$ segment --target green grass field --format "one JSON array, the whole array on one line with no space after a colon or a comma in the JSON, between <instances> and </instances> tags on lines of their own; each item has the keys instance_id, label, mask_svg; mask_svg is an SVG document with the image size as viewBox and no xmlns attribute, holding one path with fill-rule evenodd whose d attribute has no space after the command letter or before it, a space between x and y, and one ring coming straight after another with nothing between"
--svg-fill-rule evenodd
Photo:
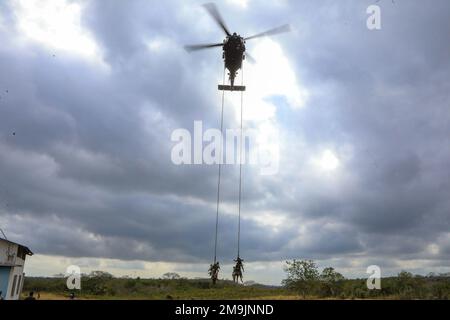
<instances>
[{"instance_id":1,"label":"green grass field","mask_svg":"<svg viewBox=\"0 0 450 320\"><path fill-rule=\"evenodd\" d=\"M175 280L153 279L128 279L108 277L82 277L81 291L75 291L76 299L103 300L150 300L154 299L161 300L244 300L248 299L263 300L329 299L450 299L450 278L411 278L406 282L398 278L388 278L382 279L382 290L376 291L368 291L364 279L347 279L335 284L334 294L329 294L328 286L321 282L316 283L315 291L309 291L304 297L298 290L258 285L247 286L237 285L229 281L220 281L214 287L209 280L199 280L179 279ZM66 278L33 278L27 277L24 284L23 297L31 290L42 300L55 300L68 299L71 292L66 288Z\"/></svg>"},{"instance_id":2,"label":"green grass field","mask_svg":"<svg viewBox=\"0 0 450 320\"><path fill-rule=\"evenodd\" d=\"M133 299L137 300L146 299L165 299L188 300L193 299L197 300L208 299L230 300L239 299L294 299L299 298L293 293L283 288L263 286L261 285L247 286L237 285L229 281L221 281L214 286L207 280L189 280L185 279L173 280L151 279L131 279L109 278L105 279L97 278L84 278L81 283L82 289L75 292L78 299L99 299L103 300L118 299ZM66 280L59 278L26 278L23 291L24 297L30 290L40 295L40 299L50 300L61 299L68 299L70 292L66 287Z\"/></svg>"}]
</instances>

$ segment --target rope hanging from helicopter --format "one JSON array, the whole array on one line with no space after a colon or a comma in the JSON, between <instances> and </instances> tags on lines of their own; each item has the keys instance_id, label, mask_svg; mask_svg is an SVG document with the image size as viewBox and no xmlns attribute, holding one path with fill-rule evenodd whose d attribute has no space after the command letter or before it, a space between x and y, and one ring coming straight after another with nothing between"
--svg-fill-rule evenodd
<instances>
[{"instance_id":1,"label":"rope hanging from helicopter","mask_svg":"<svg viewBox=\"0 0 450 320\"><path fill-rule=\"evenodd\" d=\"M214 264L218 263L217 262L217 251L218 233L219 217L220 197L221 175L223 152L223 139L221 139L220 152L218 168L218 176L217 193L216 216L215 242L214 253ZM220 131L223 137L224 110L225 95L225 91L222 91L222 103L221 112ZM225 83L225 77L226 69L224 66L223 82Z\"/></svg>"},{"instance_id":2,"label":"rope hanging from helicopter","mask_svg":"<svg viewBox=\"0 0 450 320\"><path fill-rule=\"evenodd\" d=\"M245 152L245 145L243 149L243 98L245 92L241 91L241 97L240 120L240 149L239 153L240 157L239 162L239 190L238 213L238 231L237 254L237 259L240 259L240 251L241 219L241 213L242 191L242 171L243 165L242 161L243 157L243 152ZM241 85L244 86L244 68L242 65L242 76Z\"/></svg>"},{"instance_id":3,"label":"rope hanging from helicopter","mask_svg":"<svg viewBox=\"0 0 450 320\"><path fill-rule=\"evenodd\" d=\"M220 265L218 260L217 262L217 254L218 234L219 220L220 198L221 177L222 169L223 147L223 139L219 139L221 140L220 145L219 157L218 172L217 194L216 205L216 214L215 231L214 254L214 262L210 266L209 270L209 274L212 280L214 285L218 279L218 275L220 270ZM220 130L222 137L223 135L224 111L225 99L225 91L222 91L222 102L221 111ZM223 83L225 83L226 68L224 65L223 78Z\"/></svg>"},{"instance_id":4,"label":"rope hanging from helicopter","mask_svg":"<svg viewBox=\"0 0 450 320\"><path fill-rule=\"evenodd\" d=\"M240 141L239 148L240 146L239 155L239 189L238 212L238 222L237 245L237 257L234 261L236 264L233 269L232 277L234 282L239 282L239 278L243 283L243 275L244 269L243 262L244 260L240 258L241 229L241 215L242 193L242 184L243 154L245 154L245 148L243 136L243 113L244 95L244 91L241 91L240 121ZM241 86L244 86L244 68L242 64L241 73L242 71L241 82Z\"/></svg>"},{"instance_id":5,"label":"rope hanging from helicopter","mask_svg":"<svg viewBox=\"0 0 450 320\"><path fill-rule=\"evenodd\" d=\"M244 92L241 90L240 119L240 129L239 172L239 187L238 210L238 220L237 243L237 251L236 266L234 266L232 275L235 282L241 279L241 283L243 278L242 272L244 271L243 265L243 261L240 257L241 231L242 184L243 154L246 150L243 146L244 139L243 138L243 112ZM220 265L217 259L218 236L219 226L220 200L221 183L222 175L223 153L223 139L222 139L219 151L218 178L217 188L216 209L215 237L214 246L214 261L210 268L209 272L214 285L218 279L218 274L220 269ZM225 98L225 89L222 93L221 120L220 118L220 131L223 137ZM244 73L242 68L241 84L244 85ZM224 67L223 83L225 84L226 67Z\"/></svg>"}]
</instances>

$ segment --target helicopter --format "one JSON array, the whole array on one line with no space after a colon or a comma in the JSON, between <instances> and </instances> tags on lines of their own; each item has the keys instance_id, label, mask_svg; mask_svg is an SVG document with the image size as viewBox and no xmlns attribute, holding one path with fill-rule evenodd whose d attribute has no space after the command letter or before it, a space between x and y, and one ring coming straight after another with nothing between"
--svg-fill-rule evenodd
<instances>
[{"instance_id":1,"label":"helicopter","mask_svg":"<svg viewBox=\"0 0 450 320\"><path fill-rule=\"evenodd\" d=\"M225 67L229 72L229 80L231 85L219 85L219 90L238 91L245 91L245 86L234 86L235 79L239 70L242 68L243 60L247 59L250 62L254 64L255 60L251 55L246 52L246 41L266 36L271 36L291 31L290 30L290 25L286 24L276 28L248 37L243 37L236 33L231 33L227 27L219 11L214 3L209 3L202 5L212 17L218 25L224 32L226 36L222 43L205 44L195 45L188 45L184 48L189 52L218 47L222 47L223 51L223 56Z\"/></svg>"}]
</instances>

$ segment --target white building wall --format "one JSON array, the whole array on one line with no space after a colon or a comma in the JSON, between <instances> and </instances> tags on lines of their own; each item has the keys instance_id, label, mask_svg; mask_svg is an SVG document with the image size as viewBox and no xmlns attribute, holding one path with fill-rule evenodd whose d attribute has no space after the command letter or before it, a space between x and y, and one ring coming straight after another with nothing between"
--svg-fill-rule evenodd
<instances>
[{"instance_id":1,"label":"white building wall","mask_svg":"<svg viewBox=\"0 0 450 320\"><path fill-rule=\"evenodd\" d=\"M11 266L9 277L9 280L6 292L3 292L3 295L6 300L19 300L22 289L24 278L24 273L23 273L25 261L17 256L19 245L9 242L0 240L0 266ZM16 278L15 284L14 282L14 278ZM13 285L14 287L14 293L13 290Z\"/></svg>"},{"instance_id":2,"label":"white building wall","mask_svg":"<svg viewBox=\"0 0 450 320\"><path fill-rule=\"evenodd\" d=\"M23 270L23 266L16 266L18 267L11 268L10 277L6 298L6 300L18 300L20 297L23 280L24 275ZM11 290L13 290L14 282L14 277L16 277L16 281L14 291Z\"/></svg>"}]
</instances>

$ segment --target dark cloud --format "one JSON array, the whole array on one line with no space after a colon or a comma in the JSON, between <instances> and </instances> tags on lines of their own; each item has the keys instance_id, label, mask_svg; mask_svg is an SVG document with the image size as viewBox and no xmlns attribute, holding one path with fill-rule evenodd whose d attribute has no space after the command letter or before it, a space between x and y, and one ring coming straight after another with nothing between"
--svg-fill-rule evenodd
<instances>
[{"instance_id":1,"label":"dark cloud","mask_svg":"<svg viewBox=\"0 0 450 320\"><path fill-rule=\"evenodd\" d=\"M89 2L82 14L82 25L89 31L99 47L106 68L96 65L73 53L62 51L57 53L33 41L22 41L10 3L1 3L0 95L0 222L8 226L10 237L30 245L36 253L76 257L95 257L154 261L191 262L211 260L213 245L217 168L204 166L174 166L170 160L172 130L179 128L192 129L194 120L203 120L206 127L218 127L219 96L214 90L222 68L218 51L188 56L181 47L184 43L219 41L223 36L196 2L172 1L159 3L136 1ZM270 100L278 106L276 120L282 134L280 172L276 176L260 177L255 169L245 168L244 189L242 247L248 260L278 261L291 257L307 257L318 259L365 257L393 267L395 259L427 259L439 266L448 266L450 216L449 122L450 53L448 1L436 1L426 6L423 1L381 2L383 27L381 31L369 31L365 26L366 8L373 1L295 1L279 4L250 1L247 11L223 2L221 7L233 28L256 32L289 21L296 32L277 39L309 96L304 108L292 109L284 98ZM223 197L225 204L221 213L219 247L221 258L230 260L235 253L237 225L237 167L227 166L224 170ZM340 174L315 174L309 160L324 149L332 149L341 160ZM228 110L225 120L226 126L235 127L235 114ZM148 49L153 40L162 46L157 50ZM432 245L439 247L438 254L429 252ZM282 219L281 225L270 220L276 218ZM248 43L250 52L256 44Z\"/></svg>"}]
</instances>

